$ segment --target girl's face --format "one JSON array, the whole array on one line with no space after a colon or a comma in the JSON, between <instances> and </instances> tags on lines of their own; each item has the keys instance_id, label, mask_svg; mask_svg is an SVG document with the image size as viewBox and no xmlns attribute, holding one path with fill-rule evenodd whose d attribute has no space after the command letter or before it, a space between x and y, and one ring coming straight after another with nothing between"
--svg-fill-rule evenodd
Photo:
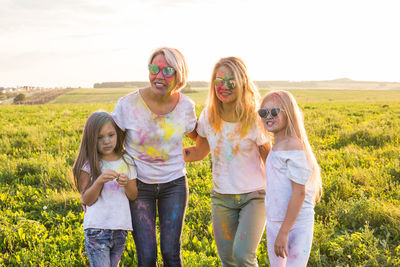
<instances>
[{"instance_id":1,"label":"girl's face","mask_svg":"<svg viewBox=\"0 0 400 267\"><path fill-rule=\"evenodd\" d=\"M237 88L237 84L234 78L233 72L225 66L222 66L217 69L214 84L215 82L215 92L218 99L223 103L231 103L235 101L236 101L238 95Z\"/></svg>"},{"instance_id":2,"label":"girl's face","mask_svg":"<svg viewBox=\"0 0 400 267\"><path fill-rule=\"evenodd\" d=\"M115 155L114 149L115 149L117 142L117 133L115 128L111 123L107 123L102 126L98 135L97 146L98 153L100 154L102 159L106 159L111 157Z\"/></svg>"},{"instance_id":3,"label":"girl's face","mask_svg":"<svg viewBox=\"0 0 400 267\"><path fill-rule=\"evenodd\" d=\"M277 101L276 101L272 99L271 100L267 100L264 104L262 108L266 110L265 117L263 117L264 127L265 125L266 130L275 134L285 131L287 124L287 120L284 109L283 109L281 104Z\"/></svg>"},{"instance_id":4,"label":"girl's face","mask_svg":"<svg viewBox=\"0 0 400 267\"><path fill-rule=\"evenodd\" d=\"M176 70L168 73L167 71L168 67L172 68L166 60L164 55L160 54L153 59L151 64L158 66L158 70L155 66L156 70L155 72L149 71L149 79L151 84L151 88L154 93L158 95L163 95L170 94L175 87L176 83ZM167 70L163 70L167 66ZM165 74L163 73L167 73L167 77ZM170 73L174 73L171 76Z\"/></svg>"}]
</instances>

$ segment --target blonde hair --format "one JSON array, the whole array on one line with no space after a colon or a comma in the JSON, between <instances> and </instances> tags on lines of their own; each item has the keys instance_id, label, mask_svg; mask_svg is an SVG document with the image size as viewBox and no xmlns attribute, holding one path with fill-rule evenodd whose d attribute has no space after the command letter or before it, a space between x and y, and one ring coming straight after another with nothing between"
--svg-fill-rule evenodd
<instances>
[{"instance_id":1,"label":"blonde hair","mask_svg":"<svg viewBox=\"0 0 400 267\"><path fill-rule=\"evenodd\" d=\"M208 112L208 119L213 129L218 133L221 129L221 123L222 103L215 94L215 80L217 71L220 67L224 67L232 71L236 85L234 89L238 91L234 113L235 117L241 125L241 136L245 135L247 131L256 121L260 121L257 115L256 110L260 97L258 90L254 83L249 78L247 72L247 68L243 60L237 57L228 57L222 58L215 64L212 74L207 102Z\"/></svg>"},{"instance_id":2,"label":"blonde hair","mask_svg":"<svg viewBox=\"0 0 400 267\"><path fill-rule=\"evenodd\" d=\"M185 59L182 53L178 50L174 48L166 47L162 47L157 49L152 53L152 54L149 59L149 64L151 64L153 60L156 56L160 54L164 56L168 64L175 69L176 73L176 84L174 89L173 92L178 92L183 88L184 88L187 82L188 70L187 64Z\"/></svg>"},{"instance_id":3,"label":"blonde hair","mask_svg":"<svg viewBox=\"0 0 400 267\"><path fill-rule=\"evenodd\" d=\"M304 121L302 112L298 106L296 101L292 94L287 91L282 90L278 91L272 91L266 94L262 100L261 107L269 100L274 100L280 103L281 105L287 120L287 123L285 131L285 135L288 136L296 137L300 140L307 155L307 159L312 167L313 172L312 175L311 180L315 190L314 201L319 201L322 195L322 186L321 171L317 161L310 145L306 132L304 125Z\"/></svg>"},{"instance_id":4,"label":"blonde hair","mask_svg":"<svg viewBox=\"0 0 400 267\"><path fill-rule=\"evenodd\" d=\"M73 166L73 173L75 184L80 192L86 188L79 188L79 179L82 168L87 161L89 163L90 171L91 183L90 181L89 186L94 182L101 173L101 169L100 162L101 158L98 152L98 139L99 133L104 125L109 123L112 124L116 131L117 135L117 141L116 146L114 150L115 153L121 156L125 154L123 146L124 138L124 133L116 124L110 114L104 111L99 111L91 114L87 120L84 128L78 156Z\"/></svg>"}]
</instances>

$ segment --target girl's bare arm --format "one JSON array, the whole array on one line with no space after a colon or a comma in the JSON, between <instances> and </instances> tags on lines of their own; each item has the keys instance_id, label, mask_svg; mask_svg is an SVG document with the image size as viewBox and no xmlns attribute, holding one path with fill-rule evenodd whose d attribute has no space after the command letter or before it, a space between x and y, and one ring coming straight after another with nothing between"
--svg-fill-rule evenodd
<instances>
[{"instance_id":1,"label":"girl's bare arm","mask_svg":"<svg viewBox=\"0 0 400 267\"><path fill-rule=\"evenodd\" d=\"M137 179L130 180L128 176L125 174L120 174L120 175L117 180L118 184L123 187L125 188L125 193L129 200L135 200L137 196L138 192L137 185Z\"/></svg>"},{"instance_id":2,"label":"girl's bare arm","mask_svg":"<svg viewBox=\"0 0 400 267\"><path fill-rule=\"evenodd\" d=\"M104 183L112 180L117 177L118 174L115 171L107 169L89 186L90 182L90 176L87 172L81 171L79 179L79 185L78 183L79 190L81 194L81 199L82 203L87 205L90 206L96 202L101 192Z\"/></svg>"},{"instance_id":3,"label":"girl's bare arm","mask_svg":"<svg viewBox=\"0 0 400 267\"><path fill-rule=\"evenodd\" d=\"M291 181L292 189L292 195L289 202L285 218L282 224L279 232L275 241L274 249L277 256L283 257L283 258L288 256L287 246L289 233L294 224L301 209L306 195L306 189L305 185L302 185Z\"/></svg>"}]
</instances>

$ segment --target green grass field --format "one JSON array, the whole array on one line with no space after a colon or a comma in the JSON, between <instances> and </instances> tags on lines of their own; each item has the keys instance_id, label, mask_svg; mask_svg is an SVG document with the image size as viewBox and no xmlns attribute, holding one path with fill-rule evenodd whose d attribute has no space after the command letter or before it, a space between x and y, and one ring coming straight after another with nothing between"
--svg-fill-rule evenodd
<instances>
[{"instance_id":1,"label":"green grass field","mask_svg":"<svg viewBox=\"0 0 400 267\"><path fill-rule=\"evenodd\" d=\"M400 102L400 90L288 90L293 93L299 103L324 102L366 102L370 103L393 102ZM61 96L51 102L53 104L86 103L115 103L121 97L137 89L129 88L94 88L89 89L77 89ZM185 93L198 104L205 104L208 92L208 88L193 88L191 92ZM267 89L261 89L260 94L261 96L265 95L268 91Z\"/></svg>"},{"instance_id":2,"label":"green grass field","mask_svg":"<svg viewBox=\"0 0 400 267\"><path fill-rule=\"evenodd\" d=\"M93 88L91 89L77 89L71 92L65 94L50 102L52 104L58 104L81 103L116 103L119 98L133 91L137 90L137 88ZM205 103L207 96L207 88L198 88L186 94L189 96L197 103Z\"/></svg>"},{"instance_id":3,"label":"green grass field","mask_svg":"<svg viewBox=\"0 0 400 267\"><path fill-rule=\"evenodd\" d=\"M322 169L324 193L322 201L317 205L314 237L309 266L400 266L400 91L378 91L292 90L303 110L310 142ZM59 97L51 104L35 106L0 106L0 249L0 266L88 266L84 248L82 227L83 213L80 203L80 197L72 183L71 168L76 156L85 120L90 113L100 109L112 111L118 98L132 90L96 89L80 89ZM183 257L186 266L220 266L212 233L209 194L212 184L210 157L202 161L187 164L190 196L182 239ZM135 249L133 240L129 234L120 266L136 266ZM198 104L196 108L197 115L203 109L207 91L199 89L199 92L189 94ZM266 238L264 234L257 253L260 266L267 266ZM186 137L183 144L188 147L192 142ZM70 104L78 99L79 104Z\"/></svg>"}]
</instances>

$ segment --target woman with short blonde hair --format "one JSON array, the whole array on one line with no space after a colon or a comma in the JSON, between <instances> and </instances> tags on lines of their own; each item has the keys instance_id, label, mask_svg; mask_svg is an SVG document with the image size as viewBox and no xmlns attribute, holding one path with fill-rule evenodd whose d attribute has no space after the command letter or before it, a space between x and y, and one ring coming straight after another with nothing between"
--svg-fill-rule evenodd
<instances>
[{"instance_id":1,"label":"woman with short blonde hair","mask_svg":"<svg viewBox=\"0 0 400 267\"><path fill-rule=\"evenodd\" d=\"M163 55L170 66L176 70L176 84L173 92L177 92L184 88L187 82L188 70L187 64L185 59L181 52L179 50L172 48L164 47L160 47L162 48L159 48L153 52L149 59L149 63L147 64L151 64L154 58L159 55Z\"/></svg>"},{"instance_id":2,"label":"woman with short blonde hair","mask_svg":"<svg viewBox=\"0 0 400 267\"><path fill-rule=\"evenodd\" d=\"M184 57L177 49L164 47L154 51L150 57L148 66L150 85L120 98L112 114L115 121L122 130L126 131L125 148L135 158L138 176L137 180L138 194L136 200L129 202L132 216L133 236L136 246L138 261L138 266L157 266L157 256L156 219L158 213L160 225L160 243L164 266L182 266L181 249L181 236L188 199L188 189L185 165L182 152L182 139L185 134L194 140L197 135L195 130L197 118L195 114L194 103L191 99L179 92L186 85L187 75L187 66Z\"/></svg>"}]
</instances>

